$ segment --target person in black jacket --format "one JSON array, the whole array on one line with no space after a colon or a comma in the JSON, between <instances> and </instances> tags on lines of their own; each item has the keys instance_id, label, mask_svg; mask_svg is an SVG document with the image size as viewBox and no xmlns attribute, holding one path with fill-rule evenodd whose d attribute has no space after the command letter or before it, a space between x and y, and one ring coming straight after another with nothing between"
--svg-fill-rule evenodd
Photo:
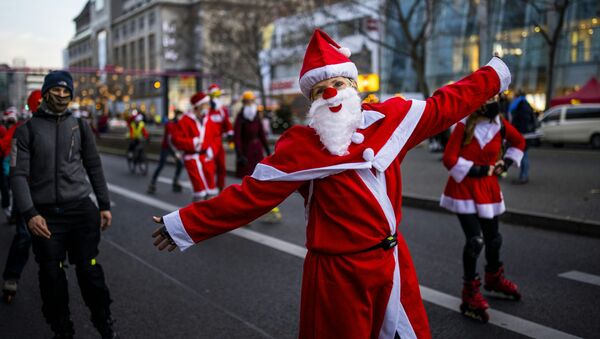
<instances>
[{"instance_id":1,"label":"person in black jacket","mask_svg":"<svg viewBox=\"0 0 600 339\"><path fill-rule=\"evenodd\" d=\"M96 149L94 137L89 125L74 118L68 109L73 93L73 81L71 75L64 71L53 71L46 75L42 89L42 103L30 121L16 129L11 152L11 169L10 178L16 206L26 222L32 234L33 251L39 267L39 283L42 300L42 313L54 332L56 338L72 338L74 334L68 303L68 287L64 269L67 253L71 264L75 265L78 282L84 300L91 312L91 321L104 338L116 338L109 305L111 301L103 270L97 259L100 230L106 230L111 224L110 200L100 158ZM98 208L89 196L92 191L96 194Z\"/></svg>"}]
</instances>

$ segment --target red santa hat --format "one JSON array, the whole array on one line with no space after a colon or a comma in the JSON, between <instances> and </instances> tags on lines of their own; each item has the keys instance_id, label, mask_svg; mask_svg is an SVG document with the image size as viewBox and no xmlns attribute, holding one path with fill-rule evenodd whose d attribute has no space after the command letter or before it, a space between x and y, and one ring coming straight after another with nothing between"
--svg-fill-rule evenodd
<instances>
[{"instance_id":1,"label":"red santa hat","mask_svg":"<svg viewBox=\"0 0 600 339\"><path fill-rule=\"evenodd\" d=\"M357 80L358 72L355 65L349 58L351 53L348 48L342 47L324 32L318 29L313 34L306 51L299 79L301 91L306 97L310 97L310 92L313 86L317 83L324 80L340 76L352 79Z\"/></svg>"},{"instance_id":2,"label":"red santa hat","mask_svg":"<svg viewBox=\"0 0 600 339\"><path fill-rule=\"evenodd\" d=\"M27 102L30 112L36 112L42 99L42 95L41 90L38 89L31 92L27 100Z\"/></svg>"},{"instance_id":3,"label":"red santa hat","mask_svg":"<svg viewBox=\"0 0 600 339\"><path fill-rule=\"evenodd\" d=\"M193 107L196 107L200 105L205 103L209 103L210 99L204 92L198 92L191 97L190 102Z\"/></svg>"},{"instance_id":4,"label":"red santa hat","mask_svg":"<svg viewBox=\"0 0 600 339\"><path fill-rule=\"evenodd\" d=\"M214 83L208 87L208 90L209 94L214 94L222 89L216 84Z\"/></svg>"}]
</instances>

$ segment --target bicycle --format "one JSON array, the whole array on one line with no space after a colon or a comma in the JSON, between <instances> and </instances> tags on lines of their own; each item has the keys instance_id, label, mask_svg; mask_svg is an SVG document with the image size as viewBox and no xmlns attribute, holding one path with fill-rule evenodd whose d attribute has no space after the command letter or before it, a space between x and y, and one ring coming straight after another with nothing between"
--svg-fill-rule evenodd
<instances>
[{"instance_id":1,"label":"bicycle","mask_svg":"<svg viewBox=\"0 0 600 339\"><path fill-rule=\"evenodd\" d=\"M136 170L142 175L147 175L149 166L147 157L145 153L144 146L145 141L140 141L138 140L135 145L128 150L126 158L127 158L127 165L130 173L135 174Z\"/></svg>"}]
</instances>

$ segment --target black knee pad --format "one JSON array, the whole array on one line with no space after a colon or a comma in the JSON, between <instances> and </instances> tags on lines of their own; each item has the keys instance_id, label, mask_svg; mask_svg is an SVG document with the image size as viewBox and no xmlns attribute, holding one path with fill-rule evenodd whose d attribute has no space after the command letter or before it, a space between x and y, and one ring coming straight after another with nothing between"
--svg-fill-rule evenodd
<instances>
[{"instance_id":1,"label":"black knee pad","mask_svg":"<svg viewBox=\"0 0 600 339\"><path fill-rule=\"evenodd\" d=\"M480 236L474 236L470 238L466 241L465 247L465 251L468 255L472 257L477 258L481 252L484 246L484 239Z\"/></svg>"},{"instance_id":2,"label":"black knee pad","mask_svg":"<svg viewBox=\"0 0 600 339\"><path fill-rule=\"evenodd\" d=\"M499 232L495 237L488 241L487 245L489 249L499 250L502 244L503 240L502 236Z\"/></svg>"}]
</instances>

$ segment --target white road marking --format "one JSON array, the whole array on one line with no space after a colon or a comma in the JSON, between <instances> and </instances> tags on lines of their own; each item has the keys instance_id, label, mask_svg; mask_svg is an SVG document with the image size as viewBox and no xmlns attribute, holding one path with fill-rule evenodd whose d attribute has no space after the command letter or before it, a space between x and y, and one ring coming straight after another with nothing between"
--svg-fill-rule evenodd
<instances>
[{"instance_id":1,"label":"white road marking","mask_svg":"<svg viewBox=\"0 0 600 339\"><path fill-rule=\"evenodd\" d=\"M568 271L570 272L565 272L558 275L560 277L573 280L590 284L598 286L600 286L600 276L595 275L578 271Z\"/></svg>"},{"instance_id":2,"label":"white road marking","mask_svg":"<svg viewBox=\"0 0 600 339\"><path fill-rule=\"evenodd\" d=\"M490 323L495 325L520 334L534 338L547 338L556 339L560 338L571 339L580 338L564 332L539 324L499 311L490 309L489 311L490 317ZM240 228L229 232L235 235L258 243L294 256L303 259L308 251L305 248L261 233L243 228ZM108 186L110 191L139 202L170 212L180 208L174 205L109 183ZM420 285L421 292L423 300L459 313L460 299L451 295Z\"/></svg>"},{"instance_id":3,"label":"white road marking","mask_svg":"<svg viewBox=\"0 0 600 339\"><path fill-rule=\"evenodd\" d=\"M173 181L173 179L164 177L163 176L159 176L157 179L157 181L162 183L172 185ZM192 186L190 181L185 180L181 181L181 179L179 182L181 186L188 189L192 189Z\"/></svg>"},{"instance_id":4,"label":"white road marking","mask_svg":"<svg viewBox=\"0 0 600 339\"><path fill-rule=\"evenodd\" d=\"M173 283L183 289L231 317L243 323L243 324L259 333L265 337L269 338L273 338L273 337L255 325L251 323L235 313L208 299L189 286L181 282L138 256L106 237L104 237L104 241L108 242L111 245L130 257Z\"/></svg>"}]
</instances>

